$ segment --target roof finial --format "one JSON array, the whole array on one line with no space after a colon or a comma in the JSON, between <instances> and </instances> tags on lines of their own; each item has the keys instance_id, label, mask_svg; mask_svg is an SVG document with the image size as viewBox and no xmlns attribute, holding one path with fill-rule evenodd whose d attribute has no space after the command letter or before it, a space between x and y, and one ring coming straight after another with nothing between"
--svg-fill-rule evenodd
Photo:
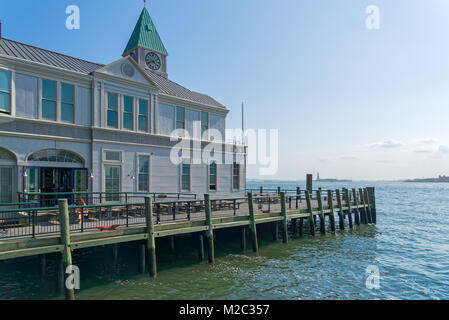
<instances>
[{"instance_id":1,"label":"roof finial","mask_svg":"<svg viewBox=\"0 0 449 320\"><path fill-rule=\"evenodd\" d=\"M144 8L146 8L146 0L144 0Z\"/></svg>"}]
</instances>

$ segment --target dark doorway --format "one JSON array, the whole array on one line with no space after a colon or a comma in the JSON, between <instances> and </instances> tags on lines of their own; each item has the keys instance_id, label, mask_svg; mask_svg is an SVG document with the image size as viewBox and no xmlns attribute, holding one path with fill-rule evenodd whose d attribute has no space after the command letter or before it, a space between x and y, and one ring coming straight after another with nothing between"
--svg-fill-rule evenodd
<instances>
[{"instance_id":1,"label":"dark doorway","mask_svg":"<svg viewBox=\"0 0 449 320\"><path fill-rule=\"evenodd\" d=\"M68 193L72 192L72 174L73 170L69 168L41 168L41 193ZM41 200L42 200L44 206L54 206L56 203L55 196L47 196L43 195ZM67 194L68 195L58 195L57 199L71 199L71 195Z\"/></svg>"}]
</instances>

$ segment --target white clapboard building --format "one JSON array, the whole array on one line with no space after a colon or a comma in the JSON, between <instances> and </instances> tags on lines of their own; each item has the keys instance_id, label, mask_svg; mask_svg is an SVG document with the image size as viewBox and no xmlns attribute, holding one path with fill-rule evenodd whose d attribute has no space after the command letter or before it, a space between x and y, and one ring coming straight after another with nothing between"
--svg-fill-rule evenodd
<instances>
[{"instance_id":1,"label":"white clapboard building","mask_svg":"<svg viewBox=\"0 0 449 320\"><path fill-rule=\"evenodd\" d=\"M170 80L167 73L167 52L148 12L144 8L121 58L107 65L87 61L4 38L0 34L0 204L17 201L19 192L70 192L74 191L105 192L137 192L210 194L217 197L237 196L244 194L246 177L245 148L234 144L226 144L225 125L228 109L210 96L192 91ZM180 153L182 161L172 161L173 146L179 145L179 135L183 135L191 153ZM205 149L211 161L201 161ZM179 134L174 129L185 129L187 133ZM200 160L195 162L193 156L199 154ZM213 135L208 132L220 132Z\"/></svg>"}]
</instances>

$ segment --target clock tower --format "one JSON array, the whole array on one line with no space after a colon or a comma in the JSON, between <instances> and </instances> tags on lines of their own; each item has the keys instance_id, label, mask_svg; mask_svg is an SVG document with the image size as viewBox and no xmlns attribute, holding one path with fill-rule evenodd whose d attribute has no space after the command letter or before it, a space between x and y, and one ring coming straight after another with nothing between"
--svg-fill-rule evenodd
<instances>
[{"instance_id":1,"label":"clock tower","mask_svg":"<svg viewBox=\"0 0 449 320\"><path fill-rule=\"evenodd\" d=\"M155 26L149 14L148 10L144 7L137 23L125 49L123 56L130 56L140 65L144 68L157 73L167 78L167 58L168 54L166 50Z\"/></svg>"}]
</instances>

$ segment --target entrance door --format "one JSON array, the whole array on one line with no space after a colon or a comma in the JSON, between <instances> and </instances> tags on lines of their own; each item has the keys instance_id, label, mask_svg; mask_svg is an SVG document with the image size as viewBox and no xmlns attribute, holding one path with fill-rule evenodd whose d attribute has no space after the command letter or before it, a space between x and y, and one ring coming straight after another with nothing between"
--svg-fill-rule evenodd
<instances>
[{"instance_id":1,"label":"entrance door","mask_svg":"<svg viewBox=\"0 0 449 320\"><path fill-rule=\"evenodd\" d=\"M13 183L12 179L13 175L13 168L9 167L0 167L0 203L12 203L12 196L13 194L12 189Z\"/></svg>"},{"instance_id":2,"label":"entrance door","mask_svg":"<svg viewBox=\"0 0 449 320\"><path fill-rule=\"evenodd\" d=\"M73 192L88 192L88 179L87 175L88 175L87 169L73 169L73 185L72 183ZM77 199L83 199L88 205L88 196L87 194L85 195L75 195L74 199L76 203Z\"/></svg>"},{"instance_id":3,"label":"entrance door","mask_svg":"<svg viewBox=\"0 0 449 320\"><path fill-rule=\"evenodd\" d=\"M119 193L121 188L120 187L121 182L120 179L120 175L121 167L119 166L104 166L105 178L105 183L106 201L111 202L113 201L116 202L120 201L120 197Z\"/></svg>"}]
</instances>

